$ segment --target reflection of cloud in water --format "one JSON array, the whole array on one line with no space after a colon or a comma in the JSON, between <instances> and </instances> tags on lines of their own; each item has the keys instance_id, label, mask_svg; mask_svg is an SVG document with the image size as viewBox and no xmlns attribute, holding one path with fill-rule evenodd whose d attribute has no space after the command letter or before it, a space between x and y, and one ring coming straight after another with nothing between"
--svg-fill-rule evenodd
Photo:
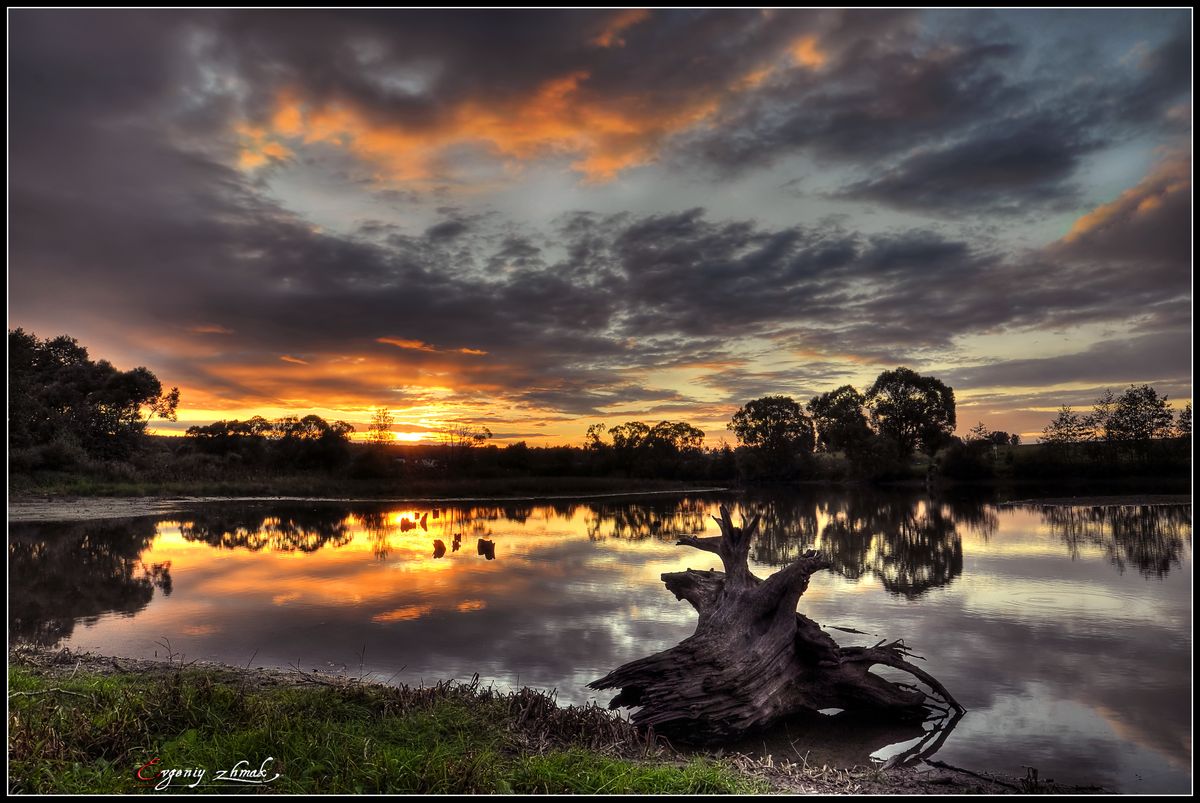
<instances>
[{"instance_id":1,"label":"reflection of cloud in water","mask_svg":"<svg viewBox=\"0 0 1200 803\"><path fill-rule=\"evenodd\" d=\"M430 613L434 610L432 605L412 605L383 612L377 613L371 617L371 621L381 623L413 620Z\"/></svg>"},{"instance_id":2,"label":"reflection of cloud in water","mask_svg":"<svg viewBox=\"0 0 1200 803\"><path fill-rule=\"evenodd\" d=\"M13 632L70 635L71 647L150 656L162 635L190 657L243 663L257 651L257 664L308 667L364 661L367 671L408 683L479 674L499 682L559 688L562 701L594 699L583 685L619 665L678 643L695 629L695 613L664 589L659 574L707 563L708 556L673 545L679 534L713 535L716 500L691 497L626 503L499 504L432 509L381 504L211 508L173 522L80 523L64 534L61 525L14 525L9 549ZM834 633L845 646L902 636L928 659L928 668L971 710L937 757L967 766L1019 773L1029 763L1061 781L1126 783L1129 771L1151 768L1175 783L1190 760L1190 715L1180 701L1190 684L1190 523L1154 516L1145 524L1084 519L1072 532L1101 534L1106 541L1081 536L1066 550L1062 534L1035 509L998 509L980 502L851 491L738 496L734 511L763 511L765 527L752 555L761 575L811 545L833 554L838 571L817 574L801 605L816 621L861 629L865 634ZM142 568L170 562L174 594L165 598ZM1167 545L1169 573L1143 572L1137 554L1159 567L1159 543ZM498 559L489 562L475 551L479 537L496 542ZM1107 543L1137 572L1114 573ZM453 543L467 546L434 559L431 542ZM1128 534L1141 528L1152 546L1131 546ZM427 527L403 529L427 511Z\"/></svg>"},{"instance_id":3,"label":"reflection of cloud in water","mask_svg":"<svg viewBox=\"0 0 1200 803\"><path fill-rule=\"evenodd\" d=\"M874 634L902 637L930 660L928 668L968 707L968 714L939 757L953 763L1020 774L1022 764L1033 764L1060 781L1097 782L1124 788L1135 779L1121 767L1156 768L1157 782L1180 790L1180 767L1190 763L1190 712L1181 702L1190 684L1190 606L1185 575L1174 588L1136 575L1119 577L1104 560L1074 560L1063 552L1045 554L1037 535L1041 517L1025 510L1004 513L996 538L1007 550L981 550L968 561L966 587L921 606L882 605L879 595L817 595L805 613L823 622L849 624ZM1082 594L1057 594L1059 605L1021 606L1026 588L1057 584L1076 587ZM1021 556L1021 538L1037 542L1038 549L1028 557ZM1130 600L1118 609L1085 601L1099 599ZM828 576L815 578L814 590L832 581ZM1135 763L1127 754L1136 747L1142 757Z\"/></svg>"}]
</instances>

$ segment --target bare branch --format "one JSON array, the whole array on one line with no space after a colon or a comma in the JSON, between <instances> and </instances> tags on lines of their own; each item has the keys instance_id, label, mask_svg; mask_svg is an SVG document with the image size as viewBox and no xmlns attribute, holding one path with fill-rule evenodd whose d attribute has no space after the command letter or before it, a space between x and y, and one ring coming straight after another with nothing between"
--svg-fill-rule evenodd
<instances>
[{"instance_id":1,"label":"bare branch","mask_svg":"<svg viewBox=\"0 0 1200 803\"><path fill-rule=\"evenodd\" d=\"M900 639L888 644L880 643L870 648L856 647L842 648L841 660L846 663L882 664L907 672L926 684L937 696L958 711L962 712L966 710L937 679L925 671L906 660L911 653Z\"/></svg>"},{"instance_id":2,"label":"bare branch","mask_svg":"<svg viewBox=\"0 0 1200 803\"><path fill-rule=\"evenodd\" d=\"M765 579L760 592L760 607L765 610L775 608L783 612L791 613L795 611L796 604L807 589L811 575L832 565L829 559L813 550L809 550L800 558L788 566Z\"/></svg>"},{"instance_id":3,"label":"bare branch","mask_svg":"<svg viewBox=\"0 0 1200 803\"><path fill-rule=\"evenodd\" d=\"M682 545L691 546L698 549L718 554L720 554L720 545L722 538L718 536L714 537L699 537L687 535L688 536L681 536L675 545Z\"/></svg>"},{"instance_id":4,"label":"bare branch","mask_svg":"<svg viewBox=\"0 0 1200 803\"><path fill-rule=\"evenodd\" d=\"M683 572L662 573L661 577L667 588L679 599L688 601L703 617L715 609L725 582L725 575L721 572L689 569Z\"/></svg>"}]
</instances>

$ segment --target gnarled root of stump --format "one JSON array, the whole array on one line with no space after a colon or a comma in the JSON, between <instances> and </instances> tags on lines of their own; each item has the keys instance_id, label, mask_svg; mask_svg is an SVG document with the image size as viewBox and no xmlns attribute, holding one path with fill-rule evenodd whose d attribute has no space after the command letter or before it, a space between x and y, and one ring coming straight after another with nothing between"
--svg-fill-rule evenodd
<instances>
[{"instance_id":1,"label":"gnarled root of stump","mask_svg":"<svg viewBox=\"0 0 1200 803\"><path fill-rule=\"evenodd\" d=\"M912 654L901 640L864 647L841 647L814 622L794 611L812 573L829 567L828 561L813 551L763 581L749 572L746 555L759 519L735 528L726 509L721 507L721 537L706 538L685 537L678 543L718 554L724 562L725 572L691 570L661 575L668 589L697 608L699 620L695 634L672 648L625 665L588 685L597 689L620 688L609 707L635 707L631 721L689 741L721 740L769 725L798 711L833 708L874 711L893 718L923 720L933 710L961 712L962 708L937 680L908 660ZM868 670L878 664L907 672L930 689L894 682Z\"/></svg>"}]
</instances>

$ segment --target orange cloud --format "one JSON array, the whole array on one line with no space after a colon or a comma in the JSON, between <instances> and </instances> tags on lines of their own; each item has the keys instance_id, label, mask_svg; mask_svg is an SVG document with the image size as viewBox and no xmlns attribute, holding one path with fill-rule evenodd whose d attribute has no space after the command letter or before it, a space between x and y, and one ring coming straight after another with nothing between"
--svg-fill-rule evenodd
<instances>
[{"instance_id":1,"label":"orange cloud","mask_svg":"<svg viewBox=\"0 0 1200 803\"><path fill-rule=\"evenodd\" d=\"M774 71L772 67L768 66L755 69L743 75L739 82L739 88L753 89L758 87L767 80Z\"/></svg>"},{"instance_id":2,"label":"orange cloud","mask_svg":"<svg viewBox=\"0 0 1200 803\"><path fill-rule=\"evenodd\" d=\"M489 353L484 350L471 348L439 349L429 344L419 340L384 337L377 338L377 342L405 349L436 353L455 353L476 356L483 356Z\"/></svg>"},{"instance_id":3,"label":"orange cloud","mask_svg":"<svg viewBox=\"0 0 1200 803\"><path fill-rule=\"evenodd\" d=\"M793 40L784 48L788 63L780 63L778 59L771 63L753 69L741 76L730 88L734 91L747 91L757 89L773 75L796 66L811 70L821 69L828 61L828 54L820 48L816 35L808 34Z\"/></svg>"},{"instance_id":4,"label":"orange cloud","mask_svg":"<svg viewBox=\"0 0 1200 803\"><path fill-rule=\"evenodd\" d=\"M1171 154L1138 184L1122 193L1116 200L1100 206L1077 219L1063 239L1068 244L1122 223L1131 222L1157 209L1169 198L1179 193L1190 191L1190 159L1187 154Z\"/></svg>"},{"instance_id":5,"label":"orange cloud","mask_svg":"<svg viewBox=\"0 0 1200 803\"><path fill-rule=\"evenodd\" d=\"M229 335L234 334L234 330L215 324L203 324L194 326L188 328L188 331L199 334L216 334Z\"/></svg>"},{"instance_id":6,"label":"orange cloud","mask_svg":"<svg viewBox=\"0 0 1200 803\"><path fill-rule=\"evenodd\" d=\"M789 49L789 53L796 64L810 69L818 69L826 63L827 55L819 49L816 35L805 35L793 41Z\"/></svg>"},{"instance_id":7,"label":"orange cloud","mask_svg":"<svg viewBox=\"0 0 1200 803\"><path fill-rule=\"evenodd\" d=\"M437 350L423 341L407 339L384 337L379 337L376 342L395 346L404 349L416 350L433 352Z\"/></svg>"},{"instance_id":8,"label":"orange cloud","mask_svg":"<svg viewBox=\"0 0 1200 803\"><path fill-rule=\"evenodd\" d=\"M246 125L238 125L235 130L241 139L242 147L238 157L238 166L244 170L251 170L263 166L272 161L281 161L289 158L293 155L292 151L276 139L272 138L271 132L265 129Z\"/></svg>"},{"instance_id":9,"label":"orange cloud","mask_svg":"<svg viewBox=\"0 0 1200 803\"><path fill-rule=\"evenodd\" d=\"M281 355L280 359L285 362L301 365L308 365L309 363L305 360L287 355Z\"/></svg>"},{"instance_id":10,"label":"orange cloud","mask_svg":"<svg viewBox=\"0 0 1200 803\"><path fill-rule=\"evenodd\" d=\"M421 182L447 177L453 170L449 153L464 147L481 149L512 167L536 158L574 156L571 166L590 182L607 182L623 170L653 162L662 140L715 114L725 93L744 86L664 102L648 96L598 97L587 91L588 71L577 71L545 81L527 97L506 101L468 99L450 107L439 121L419 127L381 120L349 102L333 101L319 105L304 101L296 91L281 92L266 128L242 124L235 130L243 142L237 165L247 171L291 156L296 148L318 144L341 148L381 168L381 178L398 182Z\"/></svg>"},{"instance_id":11,"label":"orange cloud","mask_svg":"<svg viewBox=\"0 0 1200 803\"><path fill-rule=\"evenodd\" d=\"M645 9L626 9L617 13L602 32L592 40L592 44L604 48L624 46L624 40L619 36L623 31L649 18L651 13Z\"/></svg>"}]
</instances>

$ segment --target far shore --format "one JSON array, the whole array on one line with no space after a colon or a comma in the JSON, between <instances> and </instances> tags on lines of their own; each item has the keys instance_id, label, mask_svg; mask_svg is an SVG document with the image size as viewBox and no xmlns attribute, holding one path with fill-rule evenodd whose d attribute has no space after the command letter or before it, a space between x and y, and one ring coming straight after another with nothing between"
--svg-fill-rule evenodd
<instances>
[{"instance_id":1,"label":"far shore","mask_svg":"<svg viewBox=\"0 0 1200 803\"><path fill-rule=\"evenodd\" d=\"M180 496L173 497L31 496L9 498L8 513L9 522L62 521L77 521L110 518L126 518L171 514L202 504L239 503L253 504L270 503L295 503L416 504L425 505L492 504L524 502L584 501L593 499L616 500L700 493L730 493L733 489L713 486L644 491L629 490L586 494L549 494L510 496L397 496L393 497L311 496Z\"/></svg>"},{"instance_id":2,"label":"far shore","mask_svg":"<svg viewBox=\"0 0 1200 803\"><path fill-rule=\"evenodd\" d=\"M22 501L52 498L139 497L361 499L384 500L467 500L508 498L572 498L581 496L659 492L676 492L727 487L726 482L695 480L691 481L618 477L568 476L526 476L486 478L462 477L373 480L351 478L334 474L308 473L304 474L232 478L220 480L107 481L80 475L67 474L34 479L28 476L10 476L9 499Z\"/></svg>"},{"instance_id":3,"label":"far shore","mask_svg":"<svg viewBox=\"0 0 1200 803\"><path fill-rule=\"evenodd\" d=\"M444 505L556 502L599 500L613 501L693 494L740 494L746 490L730 486L673 484L668 487L644 488L665 483L647 483L634 481L612 490L533 493L470 493L431 495L397 493L392 495L347 495L206 494L142 495L33 493L10 494L8 504L8 522L73 521L172 515L201 505L218 504L391 504ZM1003 507L1028 505L1049 506L1146 506L1191 505L1192 494L1130 493L1123 494L1029 497L996 502ZM612 487L611 483L599 483L598 488Z\"/></svg>"}]
</instances>

